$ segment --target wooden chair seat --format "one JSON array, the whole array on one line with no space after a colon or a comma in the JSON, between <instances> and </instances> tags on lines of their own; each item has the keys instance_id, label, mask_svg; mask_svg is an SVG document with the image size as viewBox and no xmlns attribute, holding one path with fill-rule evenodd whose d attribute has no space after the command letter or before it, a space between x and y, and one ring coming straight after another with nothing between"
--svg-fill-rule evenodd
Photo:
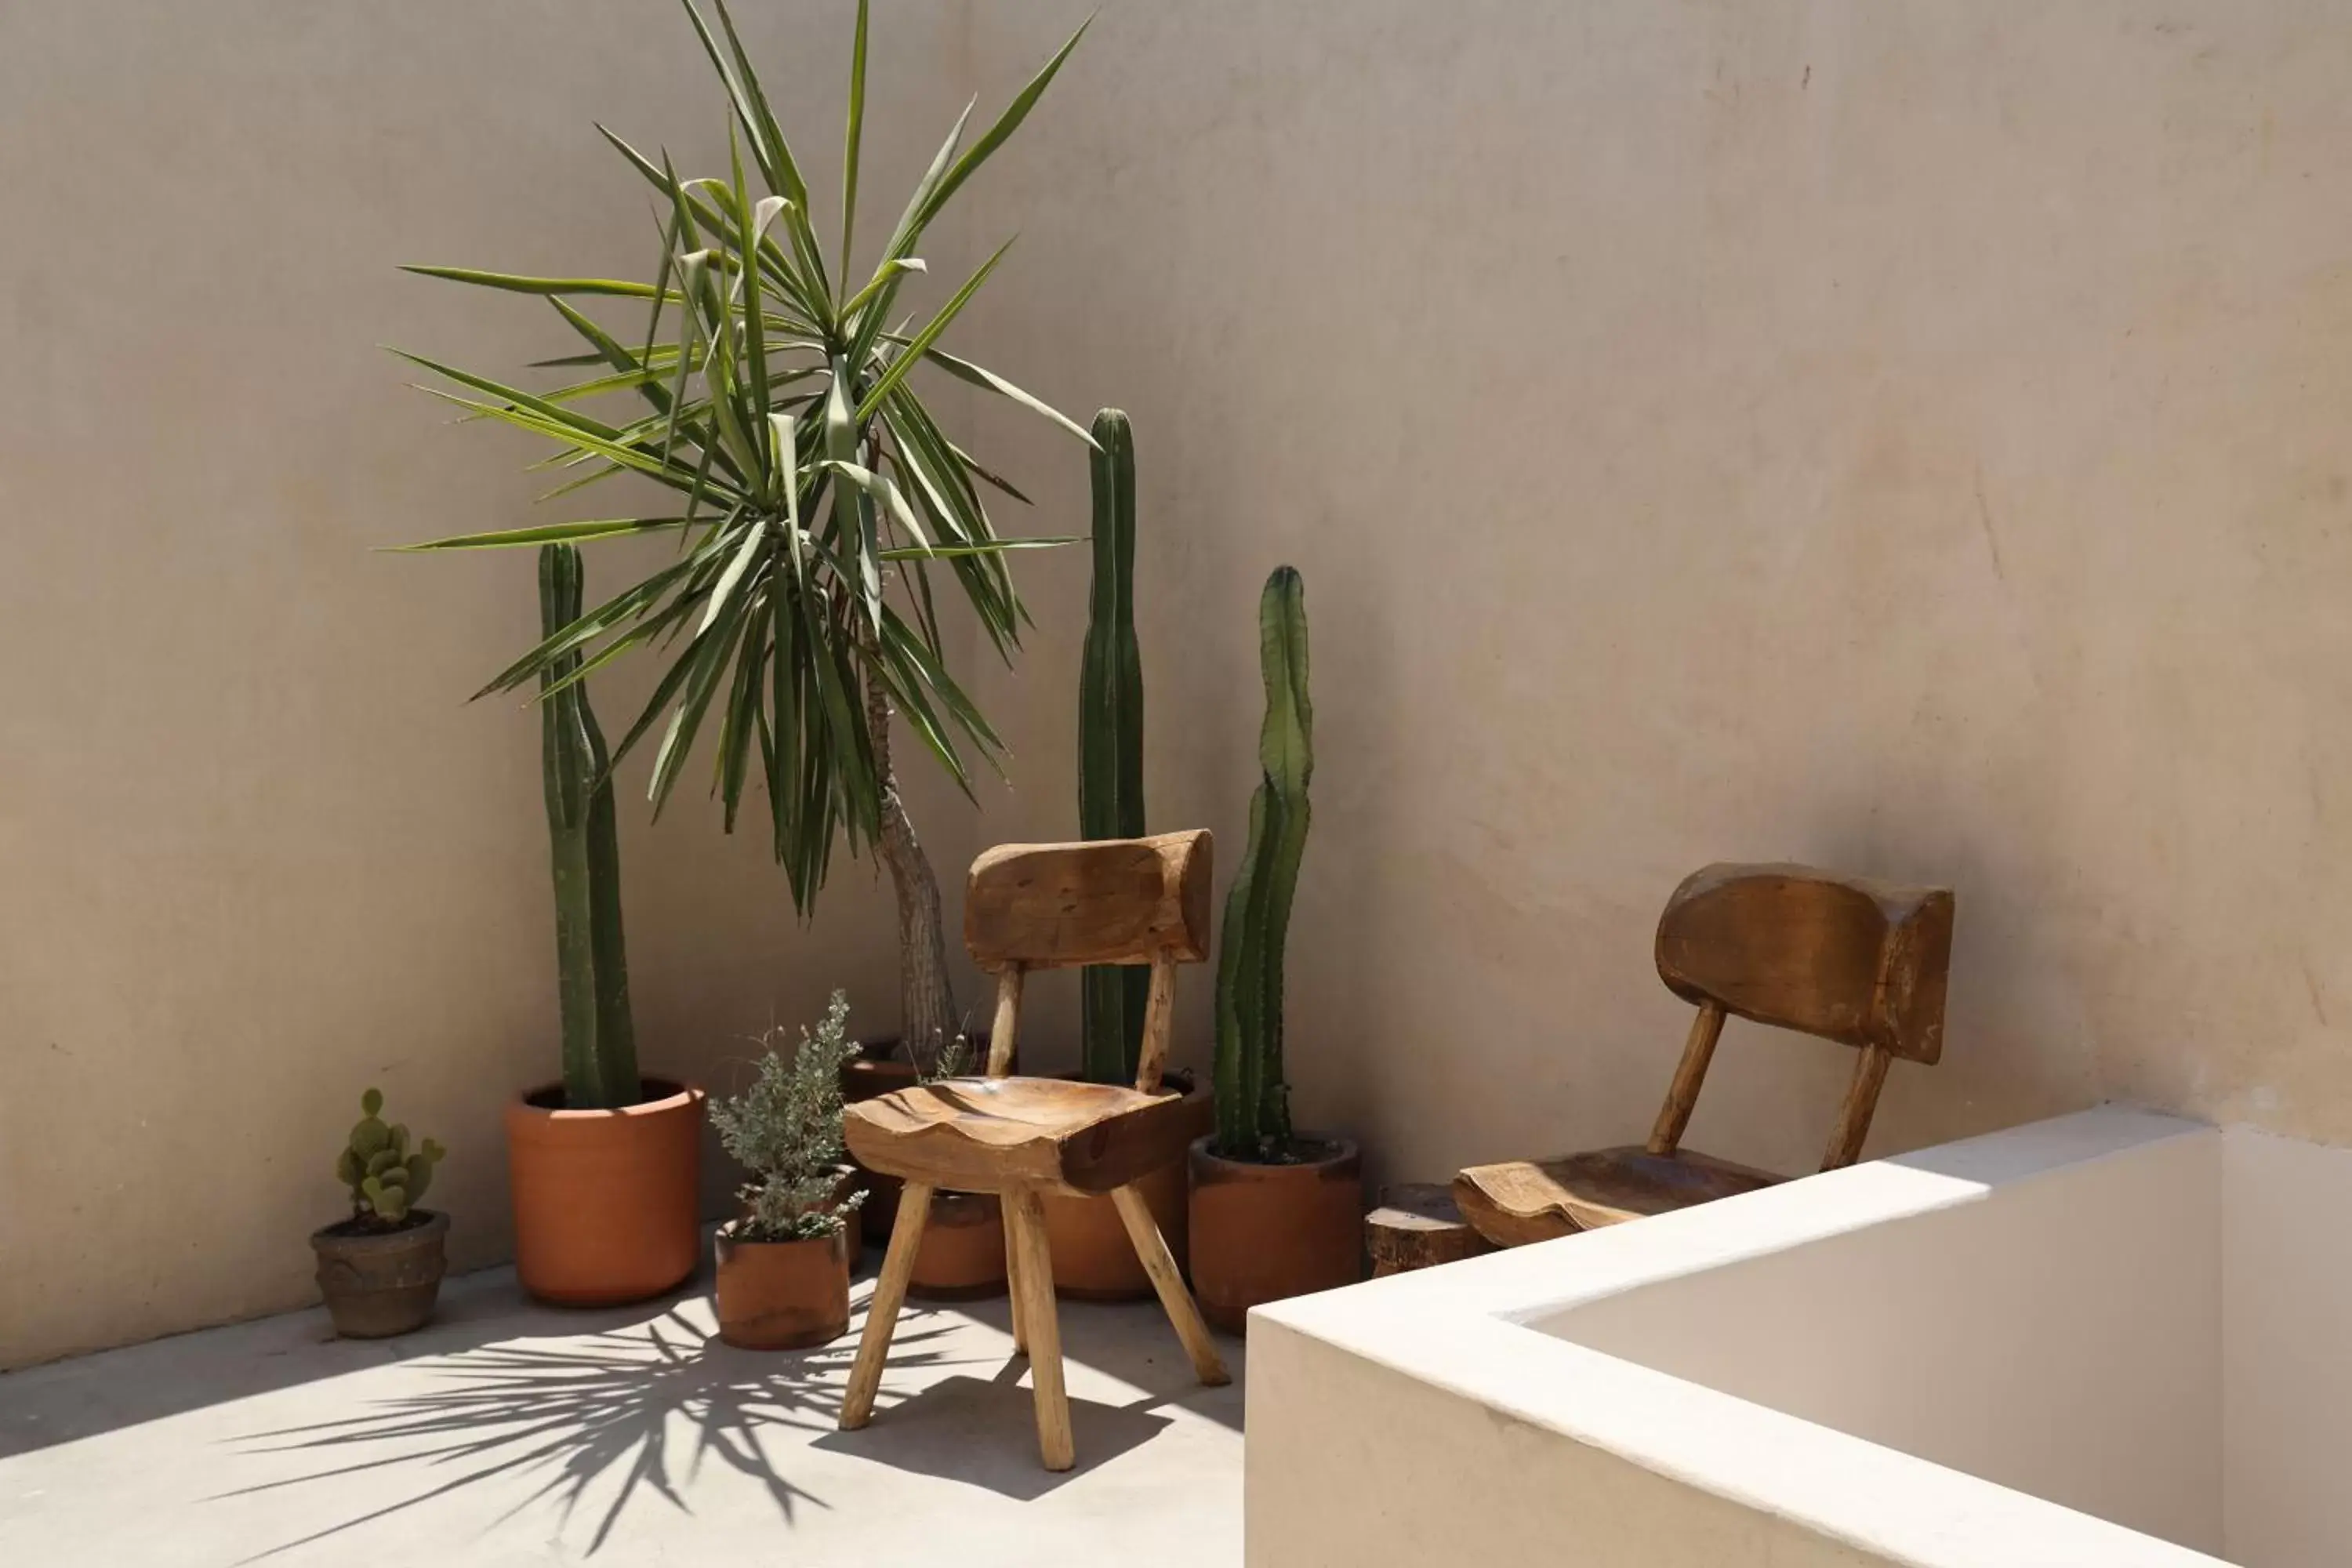
<instances>
[{"instance_id":1,"label":"wooden chair seat","mask_svg":"<svg viewBox=\"0 0 2352 1568\"><path fill-rule=\"evenodd\" d=\"M904 1089L845 1107L845 1133L850 1150L863 1164L878 1172L954 1190L998 1192L1026 1186L1082 1194L1105 1194L1181 1158L1196 1130L1179 1093L1068 1080L1020 1078L957 1078Z\"/></svg>"},{"instance_id":2,"label":"wooden chair seat","mask_svg":"<svg viewBox=\"0 0 2352 1568\"><path fill-rule=\"evenodd\" d=\"M1784 1178L1686 1149L1660 1157L1635 1144L1541 1161L1515 1161L1465 1168L1456 1175L1453 1190L1457 1205L1479 1233L1503 1246L1524 1245L1645 1217L1776 1184Z\"/></svg>"}]
</instances>

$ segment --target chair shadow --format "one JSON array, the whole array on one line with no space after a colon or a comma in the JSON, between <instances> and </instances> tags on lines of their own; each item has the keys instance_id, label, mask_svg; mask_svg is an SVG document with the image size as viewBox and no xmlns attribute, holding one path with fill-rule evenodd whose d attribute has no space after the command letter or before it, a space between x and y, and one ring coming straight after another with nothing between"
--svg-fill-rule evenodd
<instances>
[{"instance_id":1,"label":"chair shadow","mask_svg":"<svg viewBox=\"0 0 2352 1568\"><path fill-rule=\"evenodd\" d=\"M672 1308L656 1320L557 1344L495 1343L465 1349L436 1367L438 1386L383 1401L351 1418L253 1433L238 1440L253 1454L340 1450L395 1442L401 1449L216 1495L248 1496L357 1476L397 1474L415 1467L436 1475L458 1466L457 1473L396 1500L240 1560L262 1562L497 1478L543 1472L543 1479L500 1516L502 1521L545 1500L559 1503L561 1536L602 1478L617 1475L617 1489L597 1517L584 1555L598 1552L634 1498L649 1489L683 1513L691 1511L683 1489L714 1458L762 1485L789 1526L798 1504L825 1505L773 1468L760 1439L762 1429L830 1430L856 1347L852 1340L801 1354L745 1352L725 1344ZM950 1331L906 1326L893 1345L895 1368L944 1364L945 1357L926 1343ZM675 1440L673 1416L691 1424L691 1445Z\"/></svg>"},{"instance_id":2,"label":"chair shadow","mask_svg":"<svg viewBox=\"0 0 2352 1568\"><path fill-rule=\"evenodd\" d=\"M908 1472L973 1485L1019 1501L1034 1500L1147 1441L1171 1424L1171 1417L1151 1413L1157 1397L1123 1406L1072 1395L1067 1398L1078 1462L1070 1471L1048 1472L1039 1463L1032 1391L1022 1380L1029 1363L1015 1357L992 1380L960 1373L939 1379L910 1396L878 1407L872 1426L853 1432L834 1431L809 1446L881 1463Z\"/></svg>"}]
</instances>

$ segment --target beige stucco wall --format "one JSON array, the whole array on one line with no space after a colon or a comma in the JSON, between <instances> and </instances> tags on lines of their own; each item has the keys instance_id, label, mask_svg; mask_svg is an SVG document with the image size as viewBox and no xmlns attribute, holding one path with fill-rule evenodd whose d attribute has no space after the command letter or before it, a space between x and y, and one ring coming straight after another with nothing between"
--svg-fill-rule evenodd
<instances>
[{"instance_id":1,"label":"beige stucco wall","mask_svg":"<svg viewBox=\"0 0 2352 1568\"><path fill-rule=\"evenodd\" d=\"M977 339L1058 402L1132 412L1143 478L1138 594L1150 695L1152 825L1240 830L1253 774L1255 590L1277 561L1303 568L1313 625L1319 773L1290 966L1290 1040L1303 1114L1362 1134L1381 1173L1438 1177L1464 1161L1620 1142L1649 1126L1685 1026L1650 964L1655 912L1680 876L1710 858L1795 858L1960 889L1947 1060L1891 1077L1872 1151L1908 1148L2112 1097L2352 1142L2352 32L2341 5L2289 0L1969 5L1830 0L1193 3L1108 6L1041 133L997 189L1027 264L998 288ZM1790 1170L1816 1160L1850 1058L1733 1025L1692 1130L1696 1145ZM1083 560L1036 566L1045 656L991 689L1031 775L1067 756ZM1091 1L977 7L977 69L1008 75ZM1077 467L1010 420L1015 469L1065 518L1084 501ZM1066 799L1026 792L986 822L1001 837L1066 832Z\"/></svg>"},{"instance_id":2,"label":"beige stucco wall","mask_svg":"<svg viewBox=\"0 0 2352 1568\"><path fill-rule=\"evenodd\" d=\"M314 1300L306 1231L337 1215L330 1163L366 1084L381 1084L397 1115L451 1146L434 1202L455 1212L454 1261L477 1265L506 1252L501 1097L555 1073L552 934L535 718L511 705L463 700L535 632L531 559L374 557L372 546L529 519L530 441L481 426L456 428L376 344L390 342L490 369L572 348L544 306L399 275L402 259L644 276L654 242L641 184L594 133L598 118L709 170L725 159L723 102L677 8L629 0L407 0L394 6L220 0L182 6L106 3L0 6L0 1366ZM632 972L646 1066L723 1082L761 1026L811 1016L841 983L869 1023L896 1022L889 919L863 866L845 867L817 923L799 928L756 828L730 842L690 787L656 831L635 804L622 811ZM903 189L961 102L945 84L964 69L958 11L892 6L875 71L875 190ZM749 6L745 23L775 68L803 135L835 147L846 26L837 5ZM958 863L974 829L926 791L920 806ZM625 724L636 674L598 688L608 732ZM781 48L793 12L817 16L805 58ZM597 556L590 583L619 581L612 556Z\"/></svg>"},{"instance_id":3,"label":"beige stucco wall","mask_svg":"<svg viewBox=\"0 0 2352 1568\"><path fill-rule=\"evenodd\" d=\"M1115 0L1016 150L975 187L967 237L1023 237L969 323L966 346L1076 413L1115 401L1136 416L1144 480L1140 577L1154 826L1212 825L1237 853L1258 708L1252 606L1269 566L1300 564L1315 624L1320 778L1291 962L1293 1067L1303 1118L1361 1134L1381 1174L1439 1175L1465 1160L1620 1139L1646 1125L1682 1027L1647 955L1656 907L1685 870L1717 857L1798 857L1961 889L1948 1059L1892 1079L1874 1149L1906 1148L2112 1095L2352 1142L2352 899L2328 872L2344 857L2352 283L2352 30L2324 3L1952 6L1934 4ZM528 563L368 559L370 544L524 514L523 441L447 428L371 344L389 339L509 364L555 342L525 306L400 278L398 258L636 268L647 225L591 119L710 153L719 127L691 39L658 4L143 6L104 1L1 13L0 269L11 373L0 381L0 1363L299 1300L331 1142L364 1081L447 1140L462 1259L500 1250L494 1090L546 1070L552 1011L533 742L527 720L457 700L529 628ZM631 937L649 1061L702 1072L767 1018L806 1014L835 982L889 1010L887 920L856 870L803 931L754 838L729 844L691 801L657 832L629 822ZM1041 626L1023 671L978 683L1013 742L1013 783L976 823L926 794L944 867L986 838L1066 836L1084 556L1024 563ZM874 123L895 186L968 89L996 100L1087 5L885 5ZM1734 1026L1693 1137L1727 1154L1797 1169L1815 1153L1847 1060ZM994 409L981 435L1060 531L1083 519L1084 470L1066 438ZM811 51L769 47L817 145L832 136L844 8L748 7L766 45L815 16ZM1201 1056L1207 990L1196 973L1181 995L1180 1054ZM1041 1027L1066 1019L1066 986L1038 986Z\"/></svg>"}]
</instances>

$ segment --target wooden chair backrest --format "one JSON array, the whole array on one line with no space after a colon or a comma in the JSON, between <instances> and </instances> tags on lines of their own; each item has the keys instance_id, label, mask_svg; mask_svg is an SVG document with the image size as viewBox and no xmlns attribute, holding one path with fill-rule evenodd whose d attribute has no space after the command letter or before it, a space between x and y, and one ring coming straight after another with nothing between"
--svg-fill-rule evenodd
<instances>
[{"instance_id":1,"label":"wooden chair backrest","mask_svg":"<svg viewBox=\"0 0 2352 1568\"><path fill-rule=\"evenodd\" d=\"M1672 1154L1686 1124L1725 1016L1731 1015L1853 1046L1863 1052L1822 1169L1849 1164L1859 1155L1888 1065L1895 1058L1932 1066L1940 1057L1956 899L1949 889L1901 887L1800 866L1717 864L1691 875L1674 891L1660 920L1654 946L1658 973L1670 990L1700 1009L1648 1146L1653 1153Z\"/></svg>"},{"instance_id":2,"label":"wooden chair backrest","mask_svg":"<svg viewBox=\"0 0 2352 1568\"><path fill-rule=\"evenodd\" d=\"M973 863L968 881L965 909L965 942L977 965L998 975L998 1000L987 1071L1000 1078L1010 1068L1024 977L1032 969L1104 964L1150 964L1152 973L1136 1088L1149 1093L1159 1089L1172 1018L1175 963L1203 961L1210 952L1213 839L1206 829L1147 837L1047 845L1003 845L983 852Z\"/></svg>"}]
</instances>

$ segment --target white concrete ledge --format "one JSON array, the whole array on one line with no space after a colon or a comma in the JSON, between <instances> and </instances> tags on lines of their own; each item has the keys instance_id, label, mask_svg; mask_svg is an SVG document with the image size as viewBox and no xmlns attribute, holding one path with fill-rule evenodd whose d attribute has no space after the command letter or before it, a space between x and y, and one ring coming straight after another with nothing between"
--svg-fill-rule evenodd
<instances>
[{"instance_id":1,"label":"white concrete ledge","mask_svg":"<svg viewBox=\"0 0 2352 1568\"><path fill-rule=\"evenodd\" d=\"M1253 1313L1246 1508L1248 1562L1261 1568L1529 1560L1650 1568L1895 1563L1919 1568L2182 1568L2218 1561L2200 1552L1585 1342L1611 1344L1661 1319L1702 1359L1712 1341L1755 1341L1740 1364L1753 1365L1781 1341L1839 1363L1840 1312L1856 1315L1853 1395L1869 1413L1872 1354L1916 1353L1928 1368L1966 1324L1937 1321L1936 1305L1973 1311L1966 1288L1935 1293L1916 1271L1887 1294L1922 1321L1874 1321L1872 1275L1839 1240L1979 1205L2001 1205L1999 1224L1908 1233L1931 1259L1959 1259L2032 1222L2028 1253L2000 1264L2063 1303L2075 1299L2065 1264L2115 1296L1997 1330L2050 1335L2056 1366L2111 1377L2127 1417L2142 1355L2162 1355L2175 1335L2219 1334L2218 1136L2210 1126L2126 1109L2105 1108L1893 1160L1874 1163L1639 1223L1285 1303ZM2082 1488L2178 1516L2219 1544L2219 1382L2144 1391L2147 1400L2186 1399L2196 1415L2159 1463L2213 1479L2210 1500L2085 1458ZM2171 1182L2187 1214L2107 1226L2077 1201L2088 1194L2128 1209L2146 1180ZM2213 1288L2168 1293L2137 1270L2164 1264L2177 1240L2184 1271ZM1769 1271L1801 1250L1822 1275L1784 1289ZM2151 1324L2137 1338L2107 1317L2142 1296ZM1901 1405L1877 1414L1899 1426L1924 1414ZM1888 1257L1874 1234L1865 1262Z\"/></svg>"}]
</instances>

